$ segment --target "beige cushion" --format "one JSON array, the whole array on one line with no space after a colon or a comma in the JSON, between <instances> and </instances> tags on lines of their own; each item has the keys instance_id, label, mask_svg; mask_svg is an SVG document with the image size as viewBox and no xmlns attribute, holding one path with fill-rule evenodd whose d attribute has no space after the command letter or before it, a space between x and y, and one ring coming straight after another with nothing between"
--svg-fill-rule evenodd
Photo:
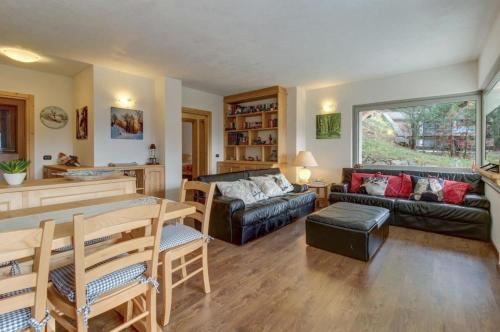
<instances>
[{"instance_id":1,"label":"beige cushion","mask_svg":"<svg viewBox=\"0 0 500 332\"><path fill-rule=\"evenodd\" d=\"M267 176L261 176L257 177L250 177L250 180L254 181L261 190L266 196L271 197L279 196L284 194L283 190L279 187L274 178L275 177Z\"/></svg>"},{"instance_id":2,"label":"beige cushion","mask_svg":"<svg viewBox=\"0 0 500 332\"><path fill-rule=\"evenodd\" d=\"M249 186L246 185L239 180L238 181L224 182L215 182L222 195L228 197L237 199L241 199L245 204L251 204L257 202L256 198L253 195L251 191Z\"/></svg>"}]
</instances>

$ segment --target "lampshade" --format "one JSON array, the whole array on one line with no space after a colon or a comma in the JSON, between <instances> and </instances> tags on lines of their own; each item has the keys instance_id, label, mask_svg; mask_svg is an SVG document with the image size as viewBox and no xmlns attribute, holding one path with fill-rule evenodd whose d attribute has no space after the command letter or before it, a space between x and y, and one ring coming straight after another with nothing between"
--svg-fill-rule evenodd
<instances>
[{"instance_id":1,"label":"lampshade","mask_svg":"<svg viewBox=\"0 0 500 332\"><path fill-rule=\"evenodd\" d=\"M307 151L299 151L298 155L296 157L294 165L296 166L309 167L314 167L318 166L318 165L314 157L311 152Z\"/></svg>"}]
</instances>

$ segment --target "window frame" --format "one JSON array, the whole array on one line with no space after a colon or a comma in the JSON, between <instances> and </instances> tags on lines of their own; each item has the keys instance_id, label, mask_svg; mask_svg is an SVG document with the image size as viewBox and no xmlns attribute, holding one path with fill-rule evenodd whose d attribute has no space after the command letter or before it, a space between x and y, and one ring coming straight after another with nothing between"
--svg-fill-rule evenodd
<instances>
[{"instance_id":1,"label":"window frame","mask_svg":"<svg viewBox=\"0 0 500 332\"><path fill-rule=\"evenodd\" d=\"M486 113L482 113L481 118L481 125L485 130L482 130L481 137L482 142L481 147L482 148L481 155L481 165L487 164L486 163L486 149L485 145L486 141ZM500 84L500 69L491 79L482 93L482 97L485 95L489 94L494 87L498 84ZM482 110L485 102L483 97L482 100Z\"/></svg>"},{"instance_id":2,"label":"window frame","mask_svg":"<svg viewBox=\"0 0 500 332\"><path fill-rule=\"evenodd\" d=\"M477 164L481 164L484 155L483 146L482 99L482 95L481 91L475 91L473 92L441 96L418 98L365 104L353 105L352 124L352 162L353 166L360 163L362 159L360 145L359 147L361 125L359 116L361 112L373 110L375 108L395 108L412 107L433 104L454 102L467 101L476 101L476 130L475 137L476 151L475 160ZM470 171L470 168L439 167L437 166L401 166L379 165L362 165L361 168L397 169L418 170L424 169L431 170L462 171Z\"/></svg>"}]
</instances>

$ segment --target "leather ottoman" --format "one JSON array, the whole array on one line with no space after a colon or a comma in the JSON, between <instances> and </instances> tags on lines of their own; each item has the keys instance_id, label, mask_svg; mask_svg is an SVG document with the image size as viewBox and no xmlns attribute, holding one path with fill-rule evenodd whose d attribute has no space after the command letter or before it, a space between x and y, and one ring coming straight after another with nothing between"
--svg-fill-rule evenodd
<instances>
[{"instance_id":1,"label":"leather ottoman","mask_svg":"<svg viewBox=\"0 0 500 332\"><path fill-rule=\"evenodd\" d=\"M390 213L388 209L380 207L363 205L345 202L338 202L308 216L306 220L306 243L311 246L339 254L365 261L369 261L385 241L389 233L389 220Z\"/></svg>"}]
</instances>

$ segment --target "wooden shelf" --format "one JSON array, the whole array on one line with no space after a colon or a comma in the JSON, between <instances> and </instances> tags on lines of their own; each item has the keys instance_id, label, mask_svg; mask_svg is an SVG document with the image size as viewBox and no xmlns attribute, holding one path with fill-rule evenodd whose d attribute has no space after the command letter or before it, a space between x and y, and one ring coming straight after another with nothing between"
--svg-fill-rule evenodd
<instances>
[{"instance_id":1,"label":"wooden shelf","mask_svg":"<svg viewBox=\"0 0 500 332\"><path fill-rule=\"evenodd\" d=\"M280 167L286 164L286 89L276 86L267 88L224 97L223 123L224 133L224 161L218 162L218 173L223 172L274 167ZM276 110L239 114L229 114L231 107L243 104L244 107L254 106L266 103L275 103ZM273 140L273 144L250 144L255 140L265 131L270 131ZM230 135L238 135L246 137L249 143L237 145L227 143ZM253 121L264 126L259 128L244 128L246 120L246 118L256 117L261 119ZM258 158L261 160L244 160L249 157ZM267 125L277 123L277 126L268 127ZM226 128L236 127L240 129L226 129ZM267 136L262 138L267 141Z\"/></svg>"},{"instance_id":2,"label":"wooden shelf","mask_svg":"<svg viewBox=\"0 0 500 332\"><path fill-rule=\"evenodd\" d=\"M240 132L257 131L265 131L278 130L278 127L269 127L267 128L258 128L240 129L233 129L227 130L225 131L229 133L232 132Z\"/></svg>"},{"instance_id":3,"label":"wooden shelf","mask_svg":"<svg viewBox=\"0 0 500 332\"><path fill-rule=\"evenodd\" d=\"M263 114L276 114L279 112L275 110L273 111L264 111L258 112L246 113L230 115L226 115L227 118L247 117L259 116Z\"/></svg>"}]
</instances>

